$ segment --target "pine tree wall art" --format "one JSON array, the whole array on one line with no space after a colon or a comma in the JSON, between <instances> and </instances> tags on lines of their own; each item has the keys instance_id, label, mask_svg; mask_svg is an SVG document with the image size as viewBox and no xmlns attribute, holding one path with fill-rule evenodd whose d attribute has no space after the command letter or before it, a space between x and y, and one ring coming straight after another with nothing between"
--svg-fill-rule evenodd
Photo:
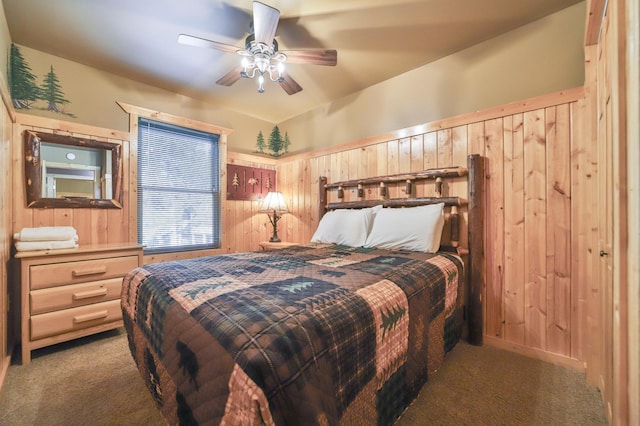
<instances>
[{"instance_id":1,"label":"pine tree wall art","mask_svg":"<svg viewBox=\"0 0 640 426\"><path fill-rule=\"evenodd\" d=\"M33 72L17 46L12 44L10 50L9 70L8 75L13 106L17 109L37 109L44 110L66 115L75 118L76 116L72 113L65 111L65 105L70 103L65 97L61 86L59 78L55 72L53 65L51 65L49 71L42 77L42 82L39 86L37 82L37 77Z\"/></svg>"},{"instance_id":2,"label":"pine tree wall art","mask_svg":"<svg viewBox=\"0 0 640 426\"><path fill-rule=\"evenodd\" d=\"M277 124L272 130L267 142L265 140L262 131L258 132L256 146L256 153L268 154L274 157L278 157L288 153L290 144L291 144L288 134L285 131L285 136L283 137ZM264 152L267 147L272 152Z\"/></svg>"}]
</instances>

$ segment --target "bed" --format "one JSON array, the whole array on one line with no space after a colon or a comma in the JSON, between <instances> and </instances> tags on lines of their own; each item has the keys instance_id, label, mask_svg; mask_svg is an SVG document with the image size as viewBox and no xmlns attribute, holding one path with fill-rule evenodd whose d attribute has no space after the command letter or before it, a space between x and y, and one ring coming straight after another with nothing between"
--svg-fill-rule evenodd
<instances>
[{"instance_id":1,"label":"bed","mask_svg":"<svg viewBox=\"0 0 640 426\"><path fill-rule=\"evenodd\" d=\"M476 155L469 157L469 167L431 170L417 173L329 183L319 178L320 222L312 243L275 250L230 254L146 265L129 272L123 280L122 309L130 350L147 387L168 424L274 424L278 425L391 424L399 417L463 335L473 344L482 344L481 299L483 158ZM379 219L397 213L424 213L413 208L434 209L437 204L446 207L451 246L439 245L436 250L418 251L403 246L390 248L370 237L377 234ZM338 241L325 242L320 229L340 213L371 219L364 244ZM469 199L443 196L446 179L468 179ZM459 247L459 207L468 209L468 249ZM423 180L435 180L437 197L414 197L414 186ZM386 190L404 184L403 198L390 197ZM367 187L377 187L378 198L367 200ZM353 191L353 200L344 195Z\"/></svg>"}]
</instances>

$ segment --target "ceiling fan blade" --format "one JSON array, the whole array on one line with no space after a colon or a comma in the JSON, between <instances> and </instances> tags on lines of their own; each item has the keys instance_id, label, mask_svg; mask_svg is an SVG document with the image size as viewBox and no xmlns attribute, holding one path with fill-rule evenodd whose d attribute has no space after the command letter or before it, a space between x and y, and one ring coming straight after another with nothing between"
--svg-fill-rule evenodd
<instances>
[{"instance_id":1,"label":"ceiling fan blade","mask_svg":"<svg viewBox=\"0 0 640 426\"><path fill-rule=\"evenodd\" d=\"M279 10L259 2L255 1L253 3L253 17L255 41L258 43L263 43L271 47L275 36L280 14Z\"/></svg>"},{"instance_id":2,"label":"ceiling fan blade","mask_svg":"<svg viewBox=\"0 0 640 426\"><path fill-rule=\"evenodd\" d=\"M242 66L238 66L233 69L216 81L216 84L226 86L230 86L237 82L241 77Z\"/></svg>"},{"instance_id":3,"label":"ceiling fan blade","mask_svg":"<svg viewBox=\"0 0 640 426\"><path fill-rule=\"evenodd\" d=\"M307 64L330 66L335 66L337 63L337 50L291 50L289 51L280 51L287 56L286 63Z\"/></svg>"},{"instance_id":4,"label":"ceiling fan blade","mask_svg":"<svg viewBox=\"0 0 640 426\"><path fill-rule=\"evenodd\" d=\"M287 74L283 74L283 81L279 82L280 86L284 89L287 94L292 95L301 91L302 91L302 87L292 78Z\"/></svg>"},{"instance_id":5,"label":"ceiling fan blade","mask_svg":"<svg viewBox=\"0 0 640 426\"><path fill-rule=\"evenodd\" d=\"M214 49L229 53L236 53L241 49L237 47L222 43L189 35L183 34L179 34L178 39L178 43L186 45L208 48Z\"/></svg>"}]
</instances>

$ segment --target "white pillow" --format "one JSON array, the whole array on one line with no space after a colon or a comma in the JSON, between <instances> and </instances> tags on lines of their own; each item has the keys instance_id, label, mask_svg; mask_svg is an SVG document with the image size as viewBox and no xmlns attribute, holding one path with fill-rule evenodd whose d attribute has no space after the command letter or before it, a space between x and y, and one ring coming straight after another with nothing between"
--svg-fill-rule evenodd
<instances>
[{"instance_id":1,"label":"white pillow","mask_svg":"<svg viewBox=\"0 0 640 426\"><path fill-rule=\"evenodd\" d=\"M367 247L373 247L389 249L398 249L434 253L438 251L444 223L444 203L423 206L406 208L383 208L376 214L372 229L363 246Z\"/></svg>"},{"instance_id":2,"label":"white pillow","mask_svg":"<svg viewBox=\"0 0 640 426\"><path fill-rule=\"evenodd\" d=\"M330 211L325 214L321 220L316 231L311 240L312 243L332 243L345 245L353 247L358 247L363 246L373 223L376 212L382 209L382 205L374 207L354 210L350 209L339 209Z\"/></svg>"}]
</instances>

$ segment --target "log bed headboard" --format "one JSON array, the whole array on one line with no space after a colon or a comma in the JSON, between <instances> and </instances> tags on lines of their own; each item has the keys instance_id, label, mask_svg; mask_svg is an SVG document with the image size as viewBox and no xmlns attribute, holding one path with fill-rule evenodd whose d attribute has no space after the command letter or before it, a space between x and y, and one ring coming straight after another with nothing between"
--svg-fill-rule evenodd
<instances>
[{"instance_id":1,"label":"log bed headboard","mask_svg":"<svg viewBox=\"0 0 640 426\"><path fill-rule=\"evenodd\" d=\"M484 252L484 202L485 158L477 154L468 155L468 168L456 167L432 169L413 173L407 173L327 183L327 177L319 177L319 221L328 210L351 208L364 208L379 205L386 207L408 207L440 203L451 209L448 215L450 244L441 246L445 249L452 249L465 258L466 268L466 317L469 343L481 346L483 337L483 314L482 303ZM457 196L443 196L443 187L449 179L458 179L467 176L468 188L468 199ZM416 183L430 179L435 181L435 197L414 197ZM468 215L467 231L468 235L468 247L459 247L460 231L463 224L460 220L459 209L466 207ZM388 185L404 185L405 196L400 198L389 198ZM357 200L344 201L344 192L345 188L356 188ZM373 186L378 188L378 199L366 199L366 194L374 192L364 190ZM329 202L329 191L336 191L337 201Z\"/></svg>"}]
</instances>

